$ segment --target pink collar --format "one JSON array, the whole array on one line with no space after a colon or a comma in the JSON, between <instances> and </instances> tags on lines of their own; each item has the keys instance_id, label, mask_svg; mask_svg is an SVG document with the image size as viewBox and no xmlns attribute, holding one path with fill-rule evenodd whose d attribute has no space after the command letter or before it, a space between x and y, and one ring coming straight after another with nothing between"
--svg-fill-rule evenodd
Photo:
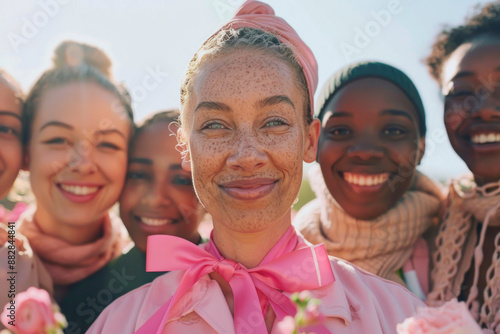
<instances>
[{"instance_id":1,"label":"pink collar","mask_svg":"<svg viewBox=\"0 0 500 334\"><path fill-rule=\"evenodd\" d=\"M249 325L253 328L252 332L267 332L264 316L268 304L272 307L278 319L282 319L287 315L295 315L296 311L295 305L281 292L292 292L306 290L312 290L334 283L334 278L327 253L323 245L308 246L299 238L291 226L256 268L249 269L229 259L224 259L211 239L206 251L183 239L167 235L156 235L148 237L147 256L147 271L161 271L186 270L175 293L136 333L161 333L162 329L169 318L171 309L191 288L202 277L214 271L218 272L230 285L234 295L235 307L234 325L237 334L247 330ZM168 260L165 260L165 254L169 254Z\"/></svg>"}]
</instances>

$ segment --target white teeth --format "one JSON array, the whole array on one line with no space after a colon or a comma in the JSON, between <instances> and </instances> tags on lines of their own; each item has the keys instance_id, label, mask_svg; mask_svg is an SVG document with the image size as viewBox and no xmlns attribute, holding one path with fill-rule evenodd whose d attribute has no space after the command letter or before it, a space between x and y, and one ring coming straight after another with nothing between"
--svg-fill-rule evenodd
<instances>
[{"instance_id":1,"label":"white teeth","mask_svg":"<svg viewBox=\"0 0 500 334\"><path fill-rule=\"evenodd\" d=\"M169 219L156 219L150 218L140 217L140 219L142 222L143 223L150 226L158 226L165 225L171 222L171 220Z\"/></svg>"},{"instance_id":2,"label":"white teeth","mask_svg":"<svg viewBox=\"0 0 500 334\"><path fill-rule=\"evenodd\" d=\"M94 193L98 190L98 187L89 187L83 186L67 185L61 184L61 188L66 191L73 194L78 195L86 195Z\"/></svg>"},{"instance_id":3,"label":"white teeth","mask_svg":"<svg viewBox=\"0 0 500 334\"><path fill-rule=\"evenodd\" d=\"M476 134L471 137L471 141L476 144L494 143L499 142L500 142L500 133L482 133L480 134Z\"/></svg>"},{"instance_id":4,"label":"white teeth","mask_svg":"<svg viewBox=\"0 0 500 334\"><path fill-rule=\"evenodd\" d=\"M360 186L373 186L381 184L387 181L389 177L389 173L375 174L357 174L346 172L344 172L344 179L349 183Z\"/></svg>"}]
</instances>

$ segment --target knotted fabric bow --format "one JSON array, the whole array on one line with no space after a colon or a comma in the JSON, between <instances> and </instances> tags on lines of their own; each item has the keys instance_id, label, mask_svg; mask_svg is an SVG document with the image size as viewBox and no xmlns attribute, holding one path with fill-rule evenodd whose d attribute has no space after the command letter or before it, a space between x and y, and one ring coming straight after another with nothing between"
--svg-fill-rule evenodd
<instances>
[{"instance_id":1,"label":"knotted fabric bow","mask_svg":"<svg viewBox=\"0 0 500 334\"><path fill-rule=\"evenodd\" d=\"M297 60L301 66L308 85L311 113L314 111L314 94L317 87L318 79L318 65L313 53L296 32L285 20L280 17L275 16L274 9L267 4L258 1L248 0L239 8L235 16L218 31L231 28L234 29L245 27L259 29L277 36L280 41L290 46Z\"/></svg>"},{"instance_id":2,"label":"knotted fabric bow","mask_svg":"<svg viewBox=\"0 0 500 334\"><path fill-rule=\"evenodd\" d=\"M169 319L169 312L172 308L191 288L202 277L213 272L219 273L230 285L234 298L234 324L236 333L248 332L248 326L254 326L251 332L258 333L267 333L264 317L268 302L279 321L287 315L295 316L296 308L289 298L282 293L316 289L334 282L334 278L327 253L323 245L308 246L298 237L292 225L257 267L249 269L238 263L229 259L225 259L221 256L211 239L206 251L184 239L167 235L155 235L148 237L147 254L147 271L161 271L186 270L175 293L136 333L161 333L165 324ZM324 328L325 333L329 332Z\"/></svg>"}]
</instances>

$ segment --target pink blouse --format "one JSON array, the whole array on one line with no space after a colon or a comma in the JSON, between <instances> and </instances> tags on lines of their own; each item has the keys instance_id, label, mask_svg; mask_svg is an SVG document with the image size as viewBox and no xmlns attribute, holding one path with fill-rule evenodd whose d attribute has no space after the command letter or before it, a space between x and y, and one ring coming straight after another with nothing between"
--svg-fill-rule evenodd
<instances>
[{"instance_id":1,"label":"pink blouse","mask_svg":"<svg viewBox=\"0 0 500 334\"><path fill-rule=\"evenodd\" d=\"M360 269L341 259L330 257L330 264L335 279L333 283L311 291L312 298L321 299L320 310L326 317L325 326L331 333L396 333L396 325L415 314L417 307L425 306L420 300L400 285L380 278ZM205 275L174 305L162 333L235 333L233 317L218 283ZM118 299L104 310L87 333L135 333L168 300L173 296L185 272L180 270L168 273ZM277 320L273 326L271 333L277 333ZM246 332L253 333L250 323ZM209 244L199 246L206 249Z\"/></svg>"}]
</instances>

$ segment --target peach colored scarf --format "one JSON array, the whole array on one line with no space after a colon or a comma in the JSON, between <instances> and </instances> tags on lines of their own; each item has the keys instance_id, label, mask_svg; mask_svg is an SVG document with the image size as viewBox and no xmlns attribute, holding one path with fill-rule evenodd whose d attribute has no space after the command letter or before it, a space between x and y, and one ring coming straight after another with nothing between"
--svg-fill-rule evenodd
<instances>
[{"instance_id":1,"label":"peach colored scarf","mask_svg":"<svg viewBox=\"0 0 500 334\"><path fill-rule=\"evenodd\" d=\"M495 237L496 252L494 252L491 265L487 272L485 291L478 291L479 269L483 260L483 247L487 226L500 226L500 180L480 187L475 184L471 176L452 181L450 189L448 210L436 240L437 250L434 256L434 266L431 277L433 285L427 301L428 305L437 306L458 296L466 273L470 269L474 257L474 280L466 302L472 314L481 326L488 328L496 333L500 333L500 233ZM480 292L484 297L484 304L480 305L476 298ZM477 225L482 222L483 226L479 237L477 233Z\"/></svg>"},{"instance_id":2,"label":"peach colored scarf","mask_svg":"<svg viewBox=\"0 0 500 334\"><path fill-rule=\"evenodd\" d=\"M295 218L294 223L306 239L313 244L324 243L330 255L344 259L370 272L403 285L406 285L396 273L405 263L411 255L415 243L437 218L440 210L443 197L441 190L429 179L422 174L418 173L412 189L406 192L398 203L384 214L372 220L361 220L353 218L344 211L331 195L325 184L319 165L314 165L309 172L310 185L318 198L305 210L301 210Z\"/></svg>"},{"instance_id":3,"label":"peach colored scarf","mask_svg":"<svg viewBox=\"0 0 500 334\"><path fill-rule=\"evenodd\" d=\"M67 242L52 236L43 233L35 221L33 220L34 208L30 208L21 216L18 225L18 231L24 235L28 239L35 254L39 256L52 278L55 285L63 286L80 281L98 270L104 266L111 260L121 255L122 250L125 244L125 240L122 231L122 222L117 216L111 213L105 216L102 237L90 243L82 245L72 245Z\"/></svg>"}]
</instances>

